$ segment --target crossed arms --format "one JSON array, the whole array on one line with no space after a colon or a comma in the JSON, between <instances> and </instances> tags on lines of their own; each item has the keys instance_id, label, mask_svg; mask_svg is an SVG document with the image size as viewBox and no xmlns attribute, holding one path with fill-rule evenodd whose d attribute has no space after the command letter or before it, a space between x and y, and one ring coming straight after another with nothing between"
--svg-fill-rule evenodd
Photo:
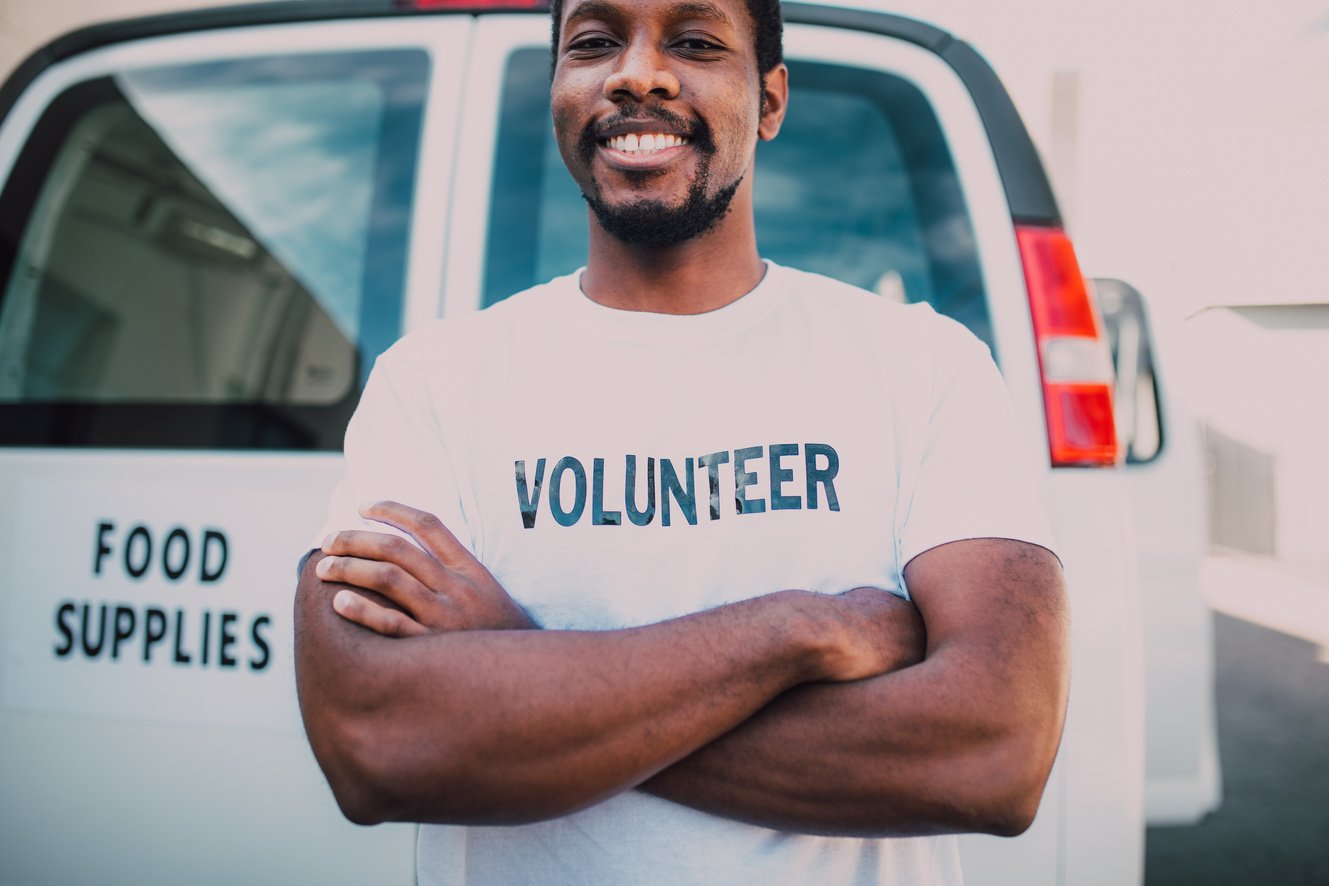
<instances>
[{"instance_id":1,"label":"crossed arms","mask_svg":"<svg viewBox=\"0 0 1329 886\"><path fill-rule=\"evenodd\" d=\"M1065 592L1057 559L1039 546L997 538L952 542L919 554L904 569L914 604L866 587L835 596L783 591L644 627L602 632L542 631L436 518L400 505L380 502L365 514L416 537L424 552L397 537L367 532L339 532L305 566L296 596L296 672L300 704L311 745L347 818L363 823L391 820L475 824L514 824L564 815L633 788L729 818L802 833L892 835L964 831L1017 834L1031 824L1060 739L1067 687Z\"/></svg>"}]
</instances>

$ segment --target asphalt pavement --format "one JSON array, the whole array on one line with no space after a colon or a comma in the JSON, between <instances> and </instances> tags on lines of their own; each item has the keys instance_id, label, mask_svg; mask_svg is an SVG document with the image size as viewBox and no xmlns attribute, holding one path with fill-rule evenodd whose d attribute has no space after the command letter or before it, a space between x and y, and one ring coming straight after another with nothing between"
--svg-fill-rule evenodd
<instances>
[{"instance_id":1,"label":"asphalt pavement","mask_svg":"<svg viewBox=\"0 0 1329 886\"><path fill-rule=\"evenodd\" d=\"M1329 654L1320 616L1329 604L1329 583L1302 581L1271 608L1257 605L1272 585L1258 575L1248 575L1210 602L1237 614L1215 613L1217 716L1224 796L1222 806L1197 826L1149 828L1146 840L1146 886L1264 886L1329 886Z\"/></svg>"}]
</instances>

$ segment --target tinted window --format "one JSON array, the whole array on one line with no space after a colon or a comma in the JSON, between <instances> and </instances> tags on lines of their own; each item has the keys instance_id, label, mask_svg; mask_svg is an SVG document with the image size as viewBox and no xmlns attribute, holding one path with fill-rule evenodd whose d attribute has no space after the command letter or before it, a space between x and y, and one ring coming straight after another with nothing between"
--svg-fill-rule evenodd
<instances>
[{"instance_id":1,"label":"tinted window","mask_svg":"<svg viewBox=\"0 0 1329 886\"><path fill-rule=\"evenodd\" d=\"M4 444L338 449L369 364L400 332L403 277L427 58L418 50L252 59L126 73L77 84L54 101L34 130L0 199L0 408Z\"/></svg>"},{"instance_id":2,"label":"tinted window","mask_svg":"<svg viewBox=\"0 0 1329 886\"><path fill-rule=\"evenodd\" d=\"M819 272L898 300L930 302L939 311L960 320L991 345L991 332L973 230L949 150L930 105L914 85L890 74L831 64L790 61L791 96L788 115L778 139L759 145L755 187L757 234L762 254L782 264ZM498 144L484 288L484 304L490 304L531 285L575 269L584 261L587 245L585 205L561 161L548 124L548 51L532 49L515 52L508 63Z\"/></svg>"}]
</instances>

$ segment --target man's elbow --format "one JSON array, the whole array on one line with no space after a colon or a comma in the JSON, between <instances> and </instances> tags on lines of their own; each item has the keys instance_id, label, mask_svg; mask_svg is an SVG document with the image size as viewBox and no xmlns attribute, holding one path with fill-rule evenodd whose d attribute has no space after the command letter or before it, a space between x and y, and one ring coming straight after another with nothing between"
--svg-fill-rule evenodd
<instances>
[{"instance_id":1,"label":"man's elbow","mask_svg":"<svg viewBox=\"0 0 1329 886\"><path fill-rule=\"evenodd\" d=\"M447 784L447 774L441 770L441 761L435 756L433 774L428 777L411 768L411 762L398 744L376 725L349 719L330 727L307 731L316 758L327 780L340 811L351 822L360 825L373 825L391 821L420 820L421 784Z\"/></svg>"},{"instance_id":2,"label":"man's elbow","mask_svg":"<svg viewBox=\"0 0 1329 886\"><path fill-rule=\"evenodd\" d=\"M380 767L371 745L358 737L364 731L342 712L324 709L313 711L302 705L306 737L341 812L351 822L361 825L374 825L390 820L386 800L380 789Z\"/></svg>"},{"instance_id":3,"label":"man's elbow","mask_svg":"<svg viewBox=\"0 0 1329 886\"><path fill-rule=\"evenodd\" d=\"M1021 740L1008 741L991 759L988 778L973 783L981 786L981 793L974 798L972 830L1001 837L1015 837L1027 831L1035 820L1050 774L1056 751L1056 742Z\"/></svg>"},{"instance_id":4,"label":"man's elbow","mask_svg":"<svg viewBox=\"0 0 1329 886\"><path fill-rule=\"evenodd\" d=\"M343 816L351 823L363 826L373 826L393 820L386 807L372 787L366 783L342 781L328 778L337 805Z\"/></svg>"},{"instance_id":5,"label":"man's elbow","mask_svg":"<svg viewBox=\"0 0 1329 886\"><path fill-rule=\"evenodd\" d=\"M401 786L416 784L421 780L409 777L407 751L412 739L393 721L392 712L381 700L393 697L385 683L363 676L356 680L345 674L333 681L313 679L312 669L302 668L297 660L297 686L305 734L316 761L322 771L344 816L353 823L367 825L402 819L408 812L409 800Z\"/></svg>"},{"instance_id":6,"label":"man's elbow","mask_svg":"<svg viewBox=\"0 0 1329 886\"><path fill-rule=\"evenodd\" d=\"M981 833L985 833L1001 837L1015 837L1021 835L1032 826L1041 803L1045 781L1002 795L1004 796L989 806L984 820L976 830Z\"/></svg>"}]
</instances>

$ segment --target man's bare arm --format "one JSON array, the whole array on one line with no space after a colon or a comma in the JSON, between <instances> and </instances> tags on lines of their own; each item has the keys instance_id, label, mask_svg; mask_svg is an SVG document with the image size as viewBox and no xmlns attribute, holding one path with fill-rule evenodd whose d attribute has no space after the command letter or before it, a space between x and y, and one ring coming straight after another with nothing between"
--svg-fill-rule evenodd
<instances>
[{"instance_id":1,"label":"man's bare arm","mask_svg":"<svg viewBox=\"0 0 1329 886\"><path fill-rule=\"evenodd\" d=\"M894 602L880 591L830 597L796 592L774 594L647 627L616 631L454 630L402 638L379 635L339 616L331 605L341 579L372 587L376 580L356 571L383 565L339 557L320 569L316 555L303 570L296 601L296 670L301 709L313 748L346 815L356 821L404 820L464 823L520 823L565 814L631 788L744 722L771 700L793 686L816 680L855 680L896 667L901 653L885 640ZM457 546L437 557L443 575L407 543L383 537L397 559L431 571L431 584L466 584L482 603L495 599L483 584L487 573ZM497 627L520 627L517 617L497 606Z\"/></svg>"},{"instance_id":2,"label":"man's bare arm","mask_svg":"<svg viewBox=\"0 0 1329 886\"><path fill-rule=\"evenodd\" d=\"M743 725L654 777L643 788L666 798L720 815L780 829L811 833L902 835L950 831L978 831L1008 835L1023 831L1032 821L1060 739L1068 682L1066 601L1060 566L1051 554L1038 546L1008 540L988 539L949 543L919 555L906 567L906 579L927 626L927 658L916 666L850 684L803 686L782 695Z\"/></svg>"}]
</instances>

